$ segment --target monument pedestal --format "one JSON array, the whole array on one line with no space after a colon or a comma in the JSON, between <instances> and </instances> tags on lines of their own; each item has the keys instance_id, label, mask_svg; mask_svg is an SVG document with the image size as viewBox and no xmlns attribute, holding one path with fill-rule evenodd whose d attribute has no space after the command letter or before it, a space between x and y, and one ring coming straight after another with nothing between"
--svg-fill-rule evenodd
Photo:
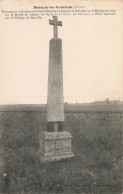
<instances>
[{"instance_id":1,"label":"monument pedestal","mask_svg":"<svg viewBox=\"0 0 123 194\"><path fill-rule=\"evenodd\" d=\"M70 158L74 156L74 155L71 150L71 141L72 137L70 133L65 131L61 132L48 132L44 131L40 133L40 149L39 151L41 155L41 161L55 161L67 158Z\"/></svg>"}]
</instances>

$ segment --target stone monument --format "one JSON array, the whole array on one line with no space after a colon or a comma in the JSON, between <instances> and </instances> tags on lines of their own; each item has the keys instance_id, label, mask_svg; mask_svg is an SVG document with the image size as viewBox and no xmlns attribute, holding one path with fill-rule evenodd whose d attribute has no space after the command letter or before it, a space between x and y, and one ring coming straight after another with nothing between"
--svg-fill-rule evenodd
<instances>
[{"instance_id":1,"label":"stone monument","mask_svg":"<svg viewBox=\"0 0 123 194\"><path fill-rule=\"evenodd\" d=\"M64 121L64 110L63 89L63 73L62 52L62 40L58 38L58 26L62 26L62 22L57 20L57 16L53 16L53 20L49 20L49 24L54 26L54 38L51 39L49 45L49 65L48 80L48 84L47 105L47 131L45 131L41 132L40 137L40 149L41 159L44 161L49 161L60 160L65 158L69 158L73 156L74 156L71 149L71 141L72 137L70 133L66 131L64 131L64 125L63 127Z\"/></svg>"}]
</instances>

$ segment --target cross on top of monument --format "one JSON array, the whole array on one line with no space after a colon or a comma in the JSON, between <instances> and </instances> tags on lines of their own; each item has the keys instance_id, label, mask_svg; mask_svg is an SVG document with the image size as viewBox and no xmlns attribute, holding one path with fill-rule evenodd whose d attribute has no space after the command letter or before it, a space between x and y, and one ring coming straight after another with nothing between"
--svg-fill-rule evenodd
<instances>
[{"instance_id":1,"label":"cross on top of monument","mask_svg":"<svg viewBox=\"0 0 123 194\"><path fill-rule=\"evenodd\" d=\"M62 26L62 22L57 20L57 16L53 16L53 20L49 20L49 24L54 26L54 38L58 38L58 28L56 27L61 26Z\"/></svg>"}]
</instances>

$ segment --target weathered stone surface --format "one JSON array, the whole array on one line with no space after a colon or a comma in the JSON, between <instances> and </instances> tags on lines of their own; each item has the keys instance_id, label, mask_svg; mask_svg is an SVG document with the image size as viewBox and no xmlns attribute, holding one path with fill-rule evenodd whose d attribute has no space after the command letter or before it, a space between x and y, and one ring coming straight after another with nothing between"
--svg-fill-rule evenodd
<instances>
[{"instance_id":1,"label":"weathered stone surface","mask_svg":"<svg viewBox=\"0 0 123 194\"><path fill-rule=\"evenodd\" d=\"M50 40L49 57L49 64L48 81L48 85L47 110L47 121L50 122L55 122L64 121L64 110L63 93L63 73L62 56L62 40L57 38L57 39L54 38Z\"/></svg>"},{"instance_id":2,"label":"weathered stone surface","mask_svg":"<svg viewBox=\"0 0 123 194\"><path fill-rule=\"evenodd\" d=\"M45 131L42 131L40 135L40 149L39 151L41 155L41 161L51 161L60 160L66 158L70 158L74 156L71 150L71 141L72 137L70 133L65 131L61 132L55 132L49 133Z\"/></svg>"}]
</instances>

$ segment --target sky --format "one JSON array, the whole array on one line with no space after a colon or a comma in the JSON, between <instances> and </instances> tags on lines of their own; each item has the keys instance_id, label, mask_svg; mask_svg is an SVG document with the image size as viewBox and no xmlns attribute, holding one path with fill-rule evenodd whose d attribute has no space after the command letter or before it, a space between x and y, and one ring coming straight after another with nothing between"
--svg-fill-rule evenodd
<instances>
[{"instance_id":1,"label":"sky","mask_svg":"<svg viewBox=\"0 0 123 194\"><path fill-rule=\"evenodd\" d=\"M65 1L59 1L59 5L81 5L86 7L86 9L116 9L116 15L112 16L104 16L99 15L95 16L84 16L80 15L74 16L64 15L58 16L58 20L62 22L63 26L58 27L59 38L62 38L63 61L64 97L64 101L73 103L78 102L87 102L104 100L108 98L111 100L123 100L123 54L122 56L123 48L123 5L122 1L75 1L69 1L65 3ZM15 1L13 4L12 1L0 1L0 60L0 104L39 104L46 103L47 99L48 64L49 52L49 41L53 36L53 26L49 25L49 19L52 19L52 15L43 16L41 19L23 20L5 20L2 13L2 10L33 10L33 5L39 6L44 5L49 5L47 1L25 1ZM57 1L50 1L50 5L58 5Z\"/></svg>"}]
</instances>

